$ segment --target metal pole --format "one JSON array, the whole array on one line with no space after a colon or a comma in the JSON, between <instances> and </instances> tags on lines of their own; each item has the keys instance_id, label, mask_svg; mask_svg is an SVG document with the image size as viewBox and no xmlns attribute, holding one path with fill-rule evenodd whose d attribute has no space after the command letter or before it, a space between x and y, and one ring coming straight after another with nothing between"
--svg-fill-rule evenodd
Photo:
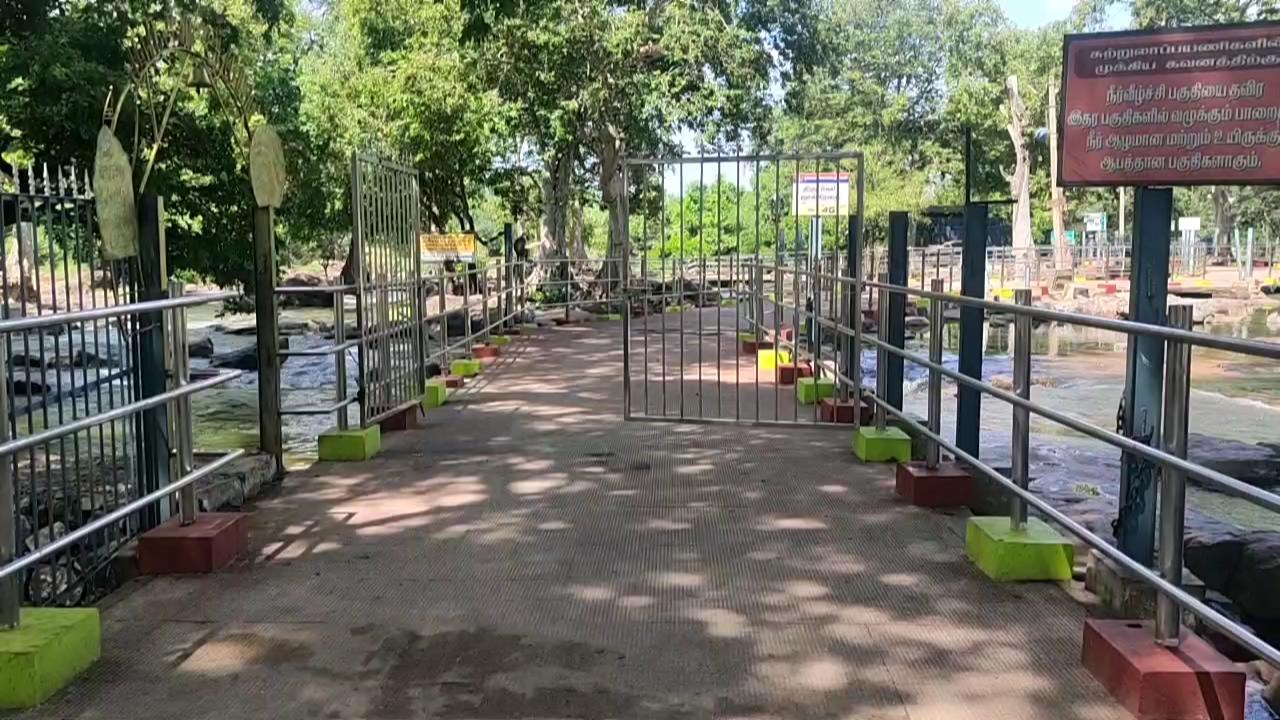
<instances>
[{"instance_id":1,"label":"metal pole","mask_svg":"<svg viewBox=\"0 0 1280 720\"><path fill-rule=\"evenodd\" d=\"M182 477L190 472L194 464L192 442L191 415L191 403L188 395L174 400L174 415L176 454L178 465L177 477ZM189 362L186 338L186 320L184 307L176 307L171 312L174 388L180 388L189 382ZM197 508L197 501L194 483L183 487L179 493L180 522L183 526L194 524ZM183 296L185 292L184 283L175 281L170 283L170 296L175 298Z\"/></svg>"},{"instance_id":2,"label":"metal pole","mask_svg":"<svg viewBox=\"0 0 1280 720\"><path fill-rule=\"evenodd\" d=\"M1030 399L1031 373L1031 343L1032 319L1029 315L1017 314L1014 323L1013 362L1014 392L1023 399ZM1023 489L1029 488L1029 448L1030 412L1024 407L1014 406L1013 411L1012 471L1012 481ZM1014 530L1021 530L1027 521L1027 504L1020 496L1014 495L1011 501L1011 525ZM1031 303L1031 291L1027 288L1021 288L1014 291L1014 303L1028 307Z\"/></svg>"},{"instance_id":3,"label":"metal pole","mask_svg":"<svg viewBox=\"0 0 1280 720\"><path fill-rule=\"evenodd\" d=\"M16 515L13 467L14 457L10 455L0 456L0 566L6 565L16 557ZM19 624L20 588L19 577L15 575L0 580L0 631L17 628ZM0 382L0 443L10 440L9 405L8 391L10 386L7 381L8 375L4 352L0 352ZM3 342L8 343L8 335L3 335Z\"/></svg>"},{"instance_id":4,"label":"metal pole","mask_svg":"<svg viewBox=\"0 0 1280 720\"><path fill-rule=\"evenodd\" d=\"M341 346L346 343L345 323L345 292L335 292L333 296L334 320L334 345ZM335 393L337 402L342 403L346 401L348 390L347 385L346 352L345 348L334 354L335 362ZM348 407L344 406L339 409L337 417L337 426L339 430L348 430Z\"/></svg>"},{"instance_id":5,"label":"metal pole","mask_svg":"<svg viewBox=\"0 0 1280 720\"><path fill-rule=\"evenodd\" d=\"M882 347L878 347L876 369L877 383L876 394L879 399L885 400L888 393L888 382L887 363L889 352ZM886 341L889 325L888 319L889 315L887 306L888 292L881 287L877 292L877 300L876 309L878 320L877 340ZM875 427L878 432L883 432L886 428L887 420L885 408L882 404L877 403L875 411ZM879 278L881 282L887 282L887 275L883 274Z\"/></svg>"},{"instance_id":6,"label":"metal pole","mask_svg":"<svg viewBox=\"0 0 1280 720\"><path fill-rule=\"evenodd\" d=\"M962 251L961 274L961 294L967 298L982 299L985 294L986 270L986 245L988 238L988 206L974 203L965 206L964 224L965 230ZM983 353L984 310L980 307L966 304L960 307L958 368L963 374L979 381L982 377ZM970 455L979 457L979 436L982 393L962 385L958 392L955 429L956 445Z\"/></svg>"},{"instance_id":7,"label":"metal pole","mask_svg":"<svg viewBox=\"0 0 1280 720\"><path fill-rule=\"evenodd\" d=\"M944 326L943 303L935 297L929 300L929 325L930 329L929 354L931 362L940 365L942 361ZM929 372L928 397L928 428L936 434L941 432L942 374L932 367ZM928 469L936 469L940 460L940 446L936 441L930 440L927 450L926 465ZM931 282L931 291L935 293L944 293L943 279L935 278Z\"/></svg>"},{"instance_id":8,"label":"metal pole","mask_svg":"<svg viewBox=\"0 0 1280 720\"><path fill-rule=\"evenodd\" d=\"M1167 344L1165 372L1165 397L1162 426L1163 450L1180 458L1186 458L1189 409L1191 346L1184 342L1170 340ZM1167 582L1180 587L1182 583L1186 474L1177 468L1165 465L1161 474L1159 530L1159 560L1161 575ZM1179 645L1181 610L1167 594L1159 593L1157 600L1155 634L1157 643L1171 647ZM1168 325L1189 331L1192 326L1192 309L1190 305L1173 305L1168 308Z\"/></svg>"}]
</instances>

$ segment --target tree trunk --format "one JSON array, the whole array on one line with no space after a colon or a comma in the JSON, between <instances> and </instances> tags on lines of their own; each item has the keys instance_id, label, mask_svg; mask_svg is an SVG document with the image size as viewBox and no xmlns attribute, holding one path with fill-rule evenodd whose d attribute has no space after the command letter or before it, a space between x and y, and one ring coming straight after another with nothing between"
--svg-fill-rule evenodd
<instances>
[{"instance_id":1,"label":"tree trunk","mask_svg":"<svg viewBox=\"0 0 1280 720\"><path fill-rule=\"evenodd\" d=\"M1229 188L1224 186L1214 186L1212 193L1215 217L1215 228L1217 244L1234 242L1233 232L1235 227L1234 206L1234 198Z\"/></svg>"},{"instance_id":2,"label":"tree trunk","mask_svg":"<svg viewBox=\"0 0 1280 720\"><path fill-rule=\"evenodd\" d=\"M37 292L32 278L38 264L34 254L34 239L35 227L32 223L23 221L15 224L12 230L0 228L6 234L4 238L6 263L5 270L9 285L6 296L22 303L42 304Z\"/></svg>"},{"instance_id":3,"label":"tree trunk","mask_svg":"<svg viewBox=\"0 0 1280 720\"><path fill-rule=\"evenodd\" d=\"M1065 210L1066 204L1064 191L1058 184L1058 136L1057 89L1051 85L1048 96L1047 125L1049 132L1050 174L1051 194L1051 210L1056 260L1055 265L1058 268L1070 269L1073 265L1065 228Z\"/></svg>"},{"instance_id":4,"label":"tree trunk","mask_svg":"<svg viewBox=\"0 0 1280 720\"><path fill-rule=\"evenodd\" d=\"M538 260L528 281L535 288L545 278L557 280L568 280L564 263L550 262L567 258L567 233L568 209L574 161L574 151L572 147L560 149L554 156L542 180L542 220L539 232Z\"/></svg>"},{"instance_id":5,"label":"tree trunk","mask_svg":"<svg viewBox=\"0 0 1280 720\"><path fill-rule=\"evenodd\" d=\"M601 277L607 278L611 286L618 286L622 280L623 263L629 247L628 202L623 173L623 152L622 141L613 129L606 126L599 129L597 137L597 151L600 169L600 184L603 202L607 210L609 226L609 242L605 261L601 270Z\"/></svg>"},{"instance_id":6,"label":"tree trunk","mask_svg":"<svg viewBox=\"0 0 1280 720\"><path fill-rule=\"evenodd\" d=\"M1012 229L1012 243L1015 248L1030 248L1032 244L1031 219L1029 189L1029 154L1025 131L1026 125L1025 115L1026 110L1018 90L1018 82L1016 76L1009 76L1006 82L1009 110L1009 118L1007 128L1015 153L1015 166L1012 174L1008 176L1011 196L1014 202Z\"/></svg>"}]
</instances>

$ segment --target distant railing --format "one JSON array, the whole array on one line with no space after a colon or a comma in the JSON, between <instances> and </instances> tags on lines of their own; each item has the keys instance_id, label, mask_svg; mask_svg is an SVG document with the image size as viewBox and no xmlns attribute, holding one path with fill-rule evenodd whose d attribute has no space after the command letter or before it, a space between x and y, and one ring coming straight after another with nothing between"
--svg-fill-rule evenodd
<instances>
[{"instance_id":1,"label":"distant railing","mask_svg":"<svg viewBox=\"0 0 1280 720\"><path fill-rule=\"evenodd\" d=\"M12 333L60 327L97 320L165 313L171 328L173 381L171 389L117 406L84 415L58 425L15 437L11 432L9 400L10 388L4 353L0 353L0 396L0 631L18 627L21 598L20 574L38 563L83 544L98 533L119 524L156 503L177 494L182 524L189 524L195 521L197 506L194 484L242 456L244 450L234 450L199 468L194 467L189 399L195 394L221 385L242 375L239 371L223 372L197 382L190 381L185 332L187 308L223 301L235 293L219 293L183 296L181 285L175 285L172 298L38 316L0 320L0 334L6 343ZM77 435L124 418L133 418L150 410L168 405L173 407L175 455L180 477L164 486L151 491L53 539L22 552L15 544L17 513L14 482L19 453L64 442Z\"/></svg>"}]
</instances>

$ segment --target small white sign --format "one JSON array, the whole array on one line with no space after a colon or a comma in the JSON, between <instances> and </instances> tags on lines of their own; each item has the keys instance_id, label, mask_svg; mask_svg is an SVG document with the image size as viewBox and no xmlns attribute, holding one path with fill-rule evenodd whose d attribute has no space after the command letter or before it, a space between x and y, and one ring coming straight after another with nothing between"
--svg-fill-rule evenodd
<instances>
[{"instance_id":1,"label":"small white sign","mask_svg":"<svg viewBox=\"0 0 1280 720\"><path fill-rule=\"evenodd\" d=\"M1085 213L1084 218L1085 228L1086 232L1100 233L1105 231L1106 227L1106 214L1100 213Z\"/></svg>"},{"instance_id":2,"label":"small white sign","mask_svg":"<svg viewBox=\"0 0 1280 720\"><path fill-rule=\"evenodd\" d=\"M821 173L799 173L793 187L793 206L796 216L849 216L849 173L823 172Z\"/></svg>"},{"instance_id":3,"label":"small white sign","mask_svg":"<svg viewBox=\"0 0 1280 720\"><path fill-rule=\"evenodd\" d=\"M1180 217L1177 222L1177 227L1180 232L1198 232L1201 228L1201 217Z\"/></svg>"}]
</instances>

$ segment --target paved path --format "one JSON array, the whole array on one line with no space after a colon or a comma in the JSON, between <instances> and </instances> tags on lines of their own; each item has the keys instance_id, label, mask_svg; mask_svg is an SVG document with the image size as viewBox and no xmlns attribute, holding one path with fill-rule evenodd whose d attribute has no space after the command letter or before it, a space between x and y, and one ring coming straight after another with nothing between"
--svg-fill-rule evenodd
<instances>
[{"instance_id":1,"label":"paved path","mask_svg":"<svg viewBox=\"0 0 1280 720\"><path fill-rule=\"evenodd\" d=\"M962 518L917 510L893 500L890 468L860 466L849 456L847 431L621 423L619 330L614 325L549 329L521 342L456 404L432 414L427 428L390 437L377 460L359 465L322 464L289 476L282 489L253 508L253 560L213 577L140 580L114 596L104 615L104 657L92 670L30 718L620 718L1059 719L1127 718L1078 665L1083 609L1052 585L999 586L989 582L963 559Z\"/></svg>"}]
</instances>

